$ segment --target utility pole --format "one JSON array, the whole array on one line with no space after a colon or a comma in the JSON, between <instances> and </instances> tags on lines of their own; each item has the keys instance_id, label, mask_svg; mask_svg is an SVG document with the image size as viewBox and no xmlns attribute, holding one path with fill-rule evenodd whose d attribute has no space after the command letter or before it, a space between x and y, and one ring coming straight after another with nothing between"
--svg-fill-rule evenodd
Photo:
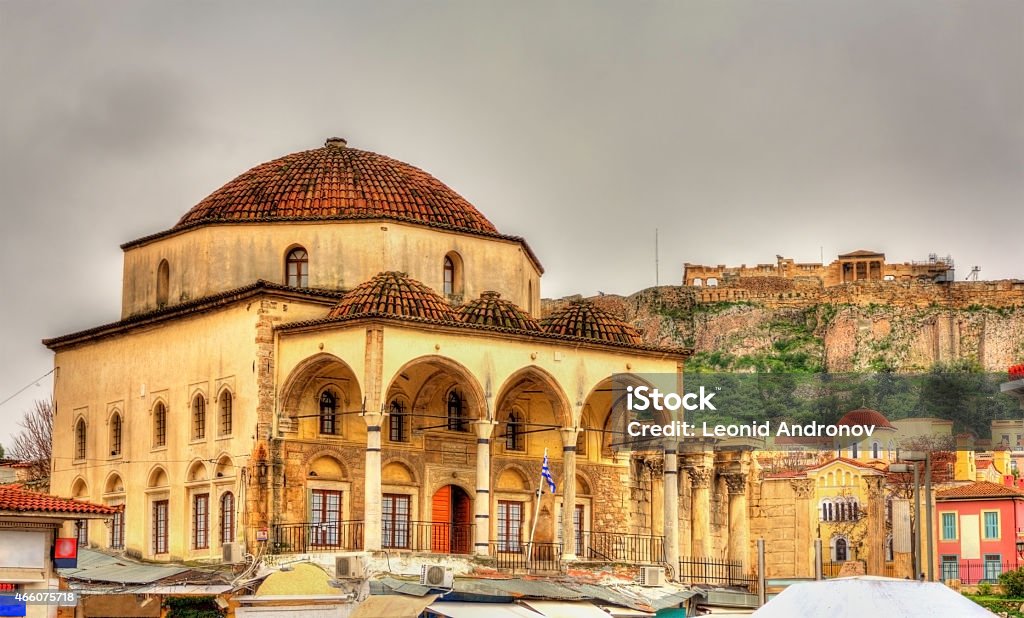
<instances>
[{"instance_id":1,"label":"utility pole","mask_svg":"<svg viewBox=\"0 0 1024 618\"><path fill-rule=\"evenodd\" d=\"M655 230L655 241L654 245L655 253L655 261L656 279L655 283L657 288L660 284L660 276L659 253L659 232L657 227Z\"/></svg>"}]
</instances>

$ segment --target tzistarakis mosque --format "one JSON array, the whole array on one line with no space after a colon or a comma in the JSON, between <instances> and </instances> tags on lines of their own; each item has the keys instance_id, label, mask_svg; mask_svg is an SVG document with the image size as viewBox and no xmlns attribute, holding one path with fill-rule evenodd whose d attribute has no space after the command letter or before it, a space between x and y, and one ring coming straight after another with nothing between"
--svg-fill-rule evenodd
<instances>
[{"instance_id":1,"label":"tzistarakis mosque","mask_svg":"<svg viewBox=\"0 0 1024 618\"><path fill-rule=\"evenodd\" d=\"M254 166L203 199L168 229L124 244L122 311L118 321L44 341L55 354L55 417L51 493L124 507L112 522L89 521L78 530L80 542L153 560L218 560L237 543L248 552L381 551L475 556L489 561L529 552L533 557L561 562L595 560L675 565L681 556L719 556L749 564L752 543L747 511L749 453L618 452L609 422L612 375L681 374L687 350L646 345L637 330L588 302L573 302L545 316L540 308L542 263L523 238L503 234L470 202L420 168L331 139L322 146ZM546 452L556 491L536 499Z\"/></svg>"}]
</instances>

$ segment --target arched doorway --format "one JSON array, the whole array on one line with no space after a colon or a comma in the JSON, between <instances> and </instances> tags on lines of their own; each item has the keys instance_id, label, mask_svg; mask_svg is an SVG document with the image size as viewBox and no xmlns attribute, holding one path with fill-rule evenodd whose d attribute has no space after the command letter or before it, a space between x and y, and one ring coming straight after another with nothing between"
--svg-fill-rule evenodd
<instances>
[{"instance_id":1,"label":"arched doorway","mask_svg":"<svg viewBox=\"0 0 1024 618\"><path fill-rule=\"evenodd\" d=\"M472 500L465 490L455 485L446 485L433 494L431 509L431 551L438 553L446 553L463 554L470 553L473 535L473 519Z\"/></svg>"}]
</instances>

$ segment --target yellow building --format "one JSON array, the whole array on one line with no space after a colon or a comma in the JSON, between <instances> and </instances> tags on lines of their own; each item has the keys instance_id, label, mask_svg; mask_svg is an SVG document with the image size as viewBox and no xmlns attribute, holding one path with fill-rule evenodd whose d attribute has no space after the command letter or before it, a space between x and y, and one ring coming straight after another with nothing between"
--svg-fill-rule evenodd
<instances>
[{"instance_id":1,"label":"yellow building","mask_svg":"<svg viewBox=\"0 0 1024 618\"><path fill-rule=\"evenodd\" d=\"M555 558L630 559L675 564L678 555L728 555L748 563L751 542L744 526L730 534L730 522L746 522L747 468L732 454L658 455L646 458L613 453L607 423L613 374L679 374L687 351L645 345L635 329L583 301L548 316L539 315L542 267L524 239L502 234L472 205L426 172L384 156L348 147L343 139L331 138L322 148L296 153L254 167L205 198L170 229L124 244L123 310L120 321L45 341L55 353L55 418L51 492L125 507L119 530L92 524L89 541L153 559L220 559L225 544L280 551L385 549L490 555L521 552L536 514L538 544L570 539ZM558 492L545 495L537 513L534 500L546 451ZM728 502L729 518L708 513ZM562 503L573 504L572 517L561 517ZM689 483L678 477L682 458Z\"/></svg>"}]
</instances>

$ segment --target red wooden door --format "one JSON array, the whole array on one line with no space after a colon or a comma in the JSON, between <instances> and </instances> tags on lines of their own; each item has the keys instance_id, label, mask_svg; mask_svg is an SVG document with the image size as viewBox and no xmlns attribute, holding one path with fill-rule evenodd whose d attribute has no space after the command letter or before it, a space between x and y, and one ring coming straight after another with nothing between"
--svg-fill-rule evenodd
<instances>
[{"instance_id":1,"label":"red wooden door","mask_svg":"<svg viewBox=\"0 0 1024 618\"><path fill-rule=\"evenodd\" d=\"M453 518L451 552L465 554L470 552L473 527L473 515L471 511L471 500L465 491L460 488L456 488L453 492Z\"/></svg>"},{"instance_id":2,"label":"red wooden door","mask_svg":"<svg viewBox=\"0 0 1024 618\"><path fill-rule=\"evenodd\" d=\"M450 524L452 520L452 489L449 485L441 488L434 494L432 501L431 550L438 553L450 553Z\"/></svg>"}]
</instances>

